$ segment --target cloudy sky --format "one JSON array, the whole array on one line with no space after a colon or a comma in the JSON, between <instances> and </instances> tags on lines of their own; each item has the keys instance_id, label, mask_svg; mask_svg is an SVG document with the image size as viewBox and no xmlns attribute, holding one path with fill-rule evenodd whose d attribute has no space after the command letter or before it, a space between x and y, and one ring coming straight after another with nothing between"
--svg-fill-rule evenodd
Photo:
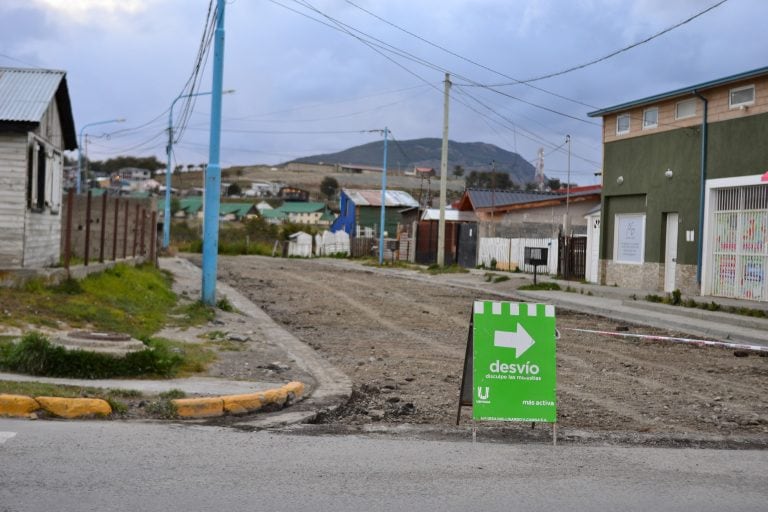
<instances>
[{"instance_id":1,"label":"cloudy sky","mask_svg":"<svg viewBox=\"0 0 768 512\"><path fill-rule=\"evenodd\" d=\"M729 0L707 13L647 43L590 66L528 85L498 85L492 90L481 86L524 81L590 62L668 28L719 2L712 0L230 0L226 4L224 85L237 91L224 97L221 165L282 162L299 156L336 151L381 138L370 131L388 126L397 140L442 136L442 85L444 69L452 72L450 139L493 143L534 162L540 147L546 151L546 174L564 179L568 164L563 141L572 135L572 182L595 183L601 160L599 121L585 116L589 111L766 65L768 3L764 0ZM89 155L96 160L124 154L155 155L164 161L169 107L191 75L205 25L210 0L1 0L0 5L0 66L65 69L78 132L84 124L125 117L126 123L89 127ZM201 96L174 151L176 164L207 162L210 96ZM210 91L212 53L198 91ZM390 165L397 165L397 153L391 154Z\"/></svg>"}]
</instances>

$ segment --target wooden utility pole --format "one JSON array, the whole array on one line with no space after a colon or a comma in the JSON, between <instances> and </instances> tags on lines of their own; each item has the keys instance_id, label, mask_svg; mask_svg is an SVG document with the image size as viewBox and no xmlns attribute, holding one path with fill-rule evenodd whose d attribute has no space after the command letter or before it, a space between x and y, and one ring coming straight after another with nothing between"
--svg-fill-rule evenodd
<instances>
[{"instance_id":1,"label":"wooden utility pole","mask_svg":"<svg viewBox=\"0 0 768 512\"><path fill-rule=\"evenodd\" d=\"M451 84L449 73L445 73L444 90L444 112L443 133L441 157L440 194L440 209L438 231L437 265L441 267L445 265L445 216L447 180L448 137L449 117L449 92Z\"/></svg>"}]
</instances>

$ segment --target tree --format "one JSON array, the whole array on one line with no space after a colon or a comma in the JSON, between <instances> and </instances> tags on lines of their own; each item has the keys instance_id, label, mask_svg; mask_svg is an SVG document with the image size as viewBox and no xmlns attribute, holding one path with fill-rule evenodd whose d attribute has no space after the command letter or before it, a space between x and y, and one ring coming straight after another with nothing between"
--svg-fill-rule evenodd
<instances>
[{"instance_id":1,"label":"tree","mask_svg":"<svg viewBox=\"0 0 768 512\"><path fill-rule=\"evenodd\" d=\"M469 175L466 179L466 188L473 188L498 189L513 189L515 188L514 184L507 173L502 173L498 172L494 173L486 172L471 171Z\"/></svg>"},{"instance_id":2,"label":"tree","mask_svg":"<svg viewBox=\"0 0 768 512\"><path fill-rule=\"evenodd\" d=\"M555 178L552 178L547 180L547 187L551 190L559 190L561 187L561 183L559 179Z\"/></svg>"},{"instance_id":3,"label":"tree","mask_svg":"<svg viewBox=\"0 0 768 512\"><path fill-rule=\"evenodd\" d=\"M457 177L462 177L464 174L464 168L460 165L454 165L453 175Z\"/></svg>"},{"instance_id":4,"label":"tree","mask_svg":"<svg viewBox=\"0 0 768 512\"><path fill-rule=\"evenodd\" d=\"M181 203L178 197L172 197L170 203L170 211L172 216L175 216L177 212L181 210Z\"/></svg>"},{"instance_id":5,"label":"tree","mask_svg":"<svg viewBox=\"0 0 768 512\"><path fill-rule=\"evenodd\" d=\"M234 182L227 187L227 195L230 196L237 196L241 195L242 191L241 188L238 183Z\"/></svg>"},{"instance_id":6,"label":"tree","mask_svg":"<svg viewBox=\"0 0 768 512\"><path fill-rule=\"evenodd\" d=\"M338 181L334 178L330 176L325 176L320 185L320 190L322 194L326 196L329 200L336 196L339 186Z\"/></svg>"}]
</instances>

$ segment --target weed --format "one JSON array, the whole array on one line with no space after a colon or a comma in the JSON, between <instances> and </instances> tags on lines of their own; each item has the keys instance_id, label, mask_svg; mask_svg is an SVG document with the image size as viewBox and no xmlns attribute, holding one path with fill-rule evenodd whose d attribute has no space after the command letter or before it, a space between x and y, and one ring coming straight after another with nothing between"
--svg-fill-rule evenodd
<instances>
[{"instance_id":1,"label":"weed","mask_svg":"<svg viewBox=\"0 0 768 512\"><path fill-rule=\"evenodd\" d=\"M175 388L168 391L161 393L158 395L161 399L165 399L169 400L185 398L187 394L183 391Z\"/></svg>"},{"instance_id":2,"label":"weed","mask_svg":"<svg viewBox=\"0 0 768 512\"><path fill-rule=\"evenodd\" d=\"M234 312L235 310L234 306L231 303L225 295L224 297L220 298L216 303L216 307L223 311L228 312Z\"/></svg>"},{"instance_id":3,"label":"weed","mask_svg":"<svg viewBox=\"0 0 768 512\"><path fill-rule=\"evenodd\" d=\"M177 409L174 403L168 399L160 399L149 402L146 407L147 414L153 417L163 419L174 419L178 417Z\"/></svg>"},{"instance_id":4,"label":"weed","mask_svg":"<svg viewBox=\"0 0 768 512\"><path fill-rule=\"evenodd\" d=\"M456 264L451 265L442 267L436 264L429 266L426 270L426 272L432 275L448 273L467 273L468 270Z\"/></svg>"},{"instance_id":5,"label":"weed","mask_svg":"<svg viewBox=\"0 0 768 512\"><path fill-rule=\"evenodd\" d=\"M530 291L539 290L561 290L561 287L557 283L551 282L543 282L541 283L524 285L519 287L518 286L518 290L532 290Z\"/></svg>"},{"instance_id":6,"label":"weed","mask_svg":"<svg viewBox=\"0 0 768 512\"><path fill-rule=\"evenodd\" d=\"M575 291L576 290L569 285L567 285L565 291L570 293L574 293Z\"/></svg>"},{"instance_id":7,"label":"weed","mask_svg":"<svg viewBox=\"0 0 768 512\"><path fill-rule=\"evenodd\" d=\"M498 276L494 277L493 282L494 283L498 283L502 282L507 281L510 279L508 276L502 275L500 276Z\"/></svg>"},{"instance_id":8,"label":"weed","mask_svg":"<svg viewBox=\"0 0 768 512\"><path fill-rule=\"evenodd\" d=\"M630 297L631 299L636 301L637 300L637 296L636 294L632 294Z\"/></svg>"},{"instance_id":9,"label":"weed","mask_svg":"<svg viewBox=\"0 0 768 512\"><path fill-rule=\"evenodd\" d=\"M128 410L128 406L123 402L107 396L106 400L109 404L112 410L113 414L122 416L126 414Z\"/></svg>"},{"instance_id":10,"label":"weed","mask_svg":"<svg viewBox=\"0 0 768 512\"><path fill-rule=\"evenodd\" d=\"M676 289L672 291L671 298L671 304L676 305L680 305L682 301L681 292L679 289Z\"/></svg>"},{"instance_id":11,"label":"weed","mask_svg":"<svg viewBox=\"0 0 768 512\"><path fill-rule=\"evenodd\" d=\"M492 258L490 262L490 267L492 270L496 270L497 266L497 260L494 258Z\"/></svg>"}]
</instances>

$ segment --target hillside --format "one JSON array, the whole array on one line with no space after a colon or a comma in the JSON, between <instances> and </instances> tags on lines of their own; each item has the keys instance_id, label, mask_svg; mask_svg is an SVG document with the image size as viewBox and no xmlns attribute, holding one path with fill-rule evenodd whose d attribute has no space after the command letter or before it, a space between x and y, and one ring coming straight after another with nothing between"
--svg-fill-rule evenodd
<instances>
[{"instance_id":1,"label":"hillside","mask_svg":"<svg viewBox=\"0 0 768 512\"><path fill-rule=\"evenodd\" d=\"M521 184L533 181L535 171L535 167L516 153L510 152L491 144L476 142L469 143L449 141L448 156L448 167L450 174L457 165L463 166L466 175L471 171L490 171L491 162L495 161L497 172L507 172L515 183ZM442 141L437 138L425 138L390 143L388 159L392 167L409 168L416 167L432 167L439 171ZM336 153L308 156L292 161L303 163L335 163L382 166L383 140L346 149Z\"/></svg>"}]
</instances>

